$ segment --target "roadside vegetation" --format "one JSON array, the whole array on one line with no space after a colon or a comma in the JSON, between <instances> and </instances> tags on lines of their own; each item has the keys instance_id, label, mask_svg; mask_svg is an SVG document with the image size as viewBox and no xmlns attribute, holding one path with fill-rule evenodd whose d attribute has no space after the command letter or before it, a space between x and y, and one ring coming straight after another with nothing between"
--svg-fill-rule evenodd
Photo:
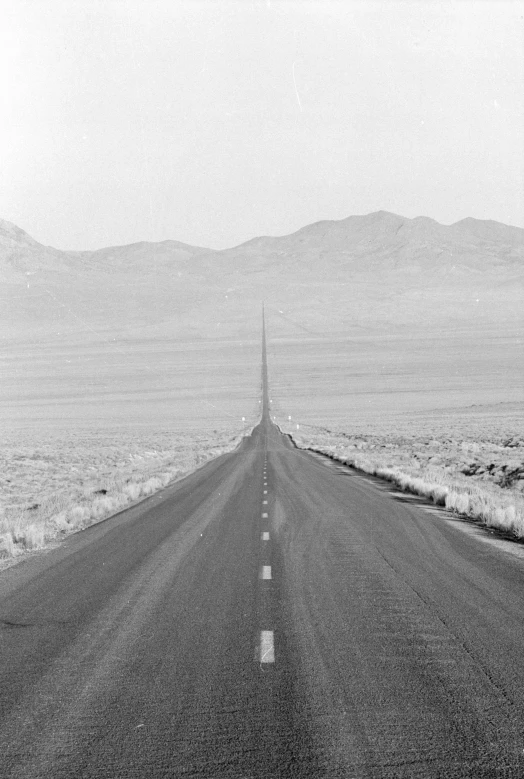
<instances>
[{"instance_id":1,"label":"roadside vegetation","mask_svg":"<svg viewBox=\"0 0 524 779\"><path fill-rule=\"evenodd\" d=\"M133 434L120 431L51 436L35 444L34 436L28 436L26 442L20 432L10 441L5 441L0 452L0 559L14 558L28 551L42 548L70 534L102 520L124 508L160 490L216 456L233 450L241 440L244 431L231 429L206 434L140 433Z\"/></svg>"},{"instance_id":2,"label":"roadside vegetation","mask_svg":"<svg viewBox=\"0 0 524 779\"><path fill-rule=\"evenodd\" d=\"M297 446L319 452L356 469L389 481L400 490L424 497L457 514L477 520L485 525L511 534L517 538L524 538L524 429L522 418L513 420L501 416L492 418L472 412L464 415L450 413L431 416L414 416L367 425L361 422L353 425L351 431L332 430L326 427L302 424L296 430L296 424L279 423L282 430L290 434Z\"/></svg>"}]
</instances>

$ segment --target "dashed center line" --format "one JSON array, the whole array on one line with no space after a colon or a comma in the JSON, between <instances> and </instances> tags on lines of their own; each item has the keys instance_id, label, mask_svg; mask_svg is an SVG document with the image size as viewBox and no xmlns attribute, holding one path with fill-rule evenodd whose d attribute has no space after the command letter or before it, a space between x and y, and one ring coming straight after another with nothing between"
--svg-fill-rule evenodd
<instances>
[{"instance_id":1,"label":"dashed center line","mask_svg":"<svg viewBox=\"0 0 524 779\"><path fill-rule=\"evenodd\" d=\"M273 631L265 630L261 631L260 644L260 653L259 655L260 663L272 663L275 661L274 644L274 635Z\"/></svg>"},{"instance_id":2,"label":"dashed center line","mask_svg":"<svg viewBox=\"0 0 524 779\"><path fill-rule=\"evenodd\" d=\"M262 630L260 633L260 642L258 650L258 658L260 663L275 663L274 636L274 632L270 630ZM260 578L263 580L272 580L272 571L270 565L262 565L260 571ZM267 458L265 458L263 472L263 494L268 495L267 466ZM261 534L261 540L265 542L270 541L270 533L264 530ZM269 515L267 511L263 511L261 515L263 519L267 519ZM268 506L268 500L263 498L262 505Z\"/></svg>"}]
</instances>

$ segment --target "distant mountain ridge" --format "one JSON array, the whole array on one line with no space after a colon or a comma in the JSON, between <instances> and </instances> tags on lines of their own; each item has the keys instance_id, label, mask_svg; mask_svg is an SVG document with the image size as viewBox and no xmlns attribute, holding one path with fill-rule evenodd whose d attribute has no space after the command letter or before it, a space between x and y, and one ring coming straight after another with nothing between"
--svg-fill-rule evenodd
<instances>
[{"instance_id":1,"label":"distant mountain ridge","mask_svg":"<svg viewBox=\"0 0 524 779\"><path fill-rule=\"evenodd\" d=\"M302 240L314 235L326 237L329 233L355 237L370 230L385 235L398 234L402 229L403 235L418 236L428 238L437 236L443 240L456 241L460 238L466 239L474 236L481 240L492 243L524 245L524 228L515 227L491 220L481 220L468 217L446 226L429 217L419 216L411 219L386 211L380 211L360 216L349 216L340 220L323 220L307 225L292 233L281 236L258 236L228 249L216 250L205 247L191 245L171 239L155 242L142 241L90 250L60 250L39 243L20 227L0 218L0 258L9 245L13 248L24 246L56 253L85 257L113 253L121 255L128 253L137 253L141 250L161 247L167 250L181 251L191 255L206 253L226 253L253 246L275 245L293 242L295 238Z\"/></svg>"},{"instance_id":2,"label":"distant mountain ridge","mask_svg":"<svg viewBox=\"0 0 524 779\"><path fill-rule=\"evenodd\" d=\"M358 329L404 326L451 326L455 323L472 326L481 321L522 323L524 258L524 229L470 218L445 226L428 217L407 218L385 211L310 224L289 235L256 237L230 249L214 250L174 241L142 242L87 251L64 251L41 245L18 226L0 219L0 324L4 338L48 337L85 330L85 335L147 331L182 338L241 336L257 331L259 309L262 298L284 313L278 321L282 335L298 332L349 332Z\"/></svg>"},{"instance_id":3,"label":"distant mountain ridge","mask_svg":"<svg viewBox=\"0 0 524 779\"><path fill-rule=\"evenodd\" d=\"M75 267L75 259L78 265L88 263L91 259L98 267L102 258L108 266L115 265L119 266L127 260L138 261L146 261L153 251L157 256L162 256L175 260L183 259L209 250L203 247L196 247L173 240L165 240L161 242L149 242L143 241L121 246L106 247L96 250L74 251L59 250L39 243L23 230L12 223L0 219L0 280L3 267L10 264L12 268L19 268L23 272L49 269L55 261L55 270Z\"/></svg>"},{"instance_id":4,"label":"distant mountain ridge","mask_svg":"<svg viewBox=\"0 0 524 779\"><path fill-rule=\"evenodd\" d=\"M488 240L503 239L524 242L524 228L515 227L491 220L480 220L469 217L458 221L448 226L444 225L429 217L419 216L412 219L400 216L391 212L379 211L360 216L350 216L340 220L323 220L303 227L291 234L277 237L273 236L262 236L251 239L233 248L237 249L255 242L259 244L264 241L277 242L291 239L302 235L331 229L348 232L359 232L378 229L381 233L398 232L401 228L421 233L424 229L429 233L452 237L465 236L475 234ZM231 251L230 248L222 251Z\"/></svg>"}]
</instances>

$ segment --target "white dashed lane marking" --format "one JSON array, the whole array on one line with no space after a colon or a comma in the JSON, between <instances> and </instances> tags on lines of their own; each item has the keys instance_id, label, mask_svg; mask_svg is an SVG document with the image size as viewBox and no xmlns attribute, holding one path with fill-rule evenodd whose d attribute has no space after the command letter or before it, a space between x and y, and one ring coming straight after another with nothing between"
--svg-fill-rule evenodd
<instances>
[{"instance_id":1,"label":"white dashed lane marking","mask_svg":"<svg viewBox=\"0 0 524 779\"><path fill-rule=\"evenodd\" d=\"M275 661L274 644L274 635L273 631L265 630L261 631L260 646L260 656L259 654L260 663L272 663Z\"/></svg>"},{"instance_id":2,"label":"white dashed lane marking","mask_svg":"<svg viewBox=\"0 0 524 779\"><path fill-rule=\"evenodd\" d=\"M274 632L269 630L262 630L260 634L259 659L259 663L275 663L274 638ZM263 565L260 570L260 578L263 580L272 580L271 566L267 565ZM267 468L265 459L264 463L263 476L264 487L263 494L268 495L267 484ZM269 532L265 531L261 533L261 541L269 541L270 536ZM268 513L262 511L262 519L268 519ZM263 506L268 506L268 499L262 501Z\"/></svg>"}]
</instances>

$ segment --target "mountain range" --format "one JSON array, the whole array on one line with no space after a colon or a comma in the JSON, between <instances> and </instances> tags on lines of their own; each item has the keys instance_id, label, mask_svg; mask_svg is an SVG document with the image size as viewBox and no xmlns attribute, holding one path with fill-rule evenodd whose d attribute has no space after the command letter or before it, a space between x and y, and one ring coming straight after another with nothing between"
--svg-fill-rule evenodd
<instances>
[{"instance_id":1,"label":"mountain range","mask_svg":"<svg viewBox=\"0 0 524 779\"><path fill-rule=\"evenodd\" d=\"M524 305L524 229L468 218L447 227L427 217L409 219L382 210L368 215L311 224L288 236L258 237L230 249L219 251L168 240L156 243L143 242L91 251L63 251L41 245L16 225L0 220L0 332L4 343L66 336L75 338L128 339L158 337L192 340L206 338L251 338L259 335L261 303L265 301L272 337L317 336L416 329L447 330L485 326L512 330L522 325Z\"/></svg>"}]
</instances>

